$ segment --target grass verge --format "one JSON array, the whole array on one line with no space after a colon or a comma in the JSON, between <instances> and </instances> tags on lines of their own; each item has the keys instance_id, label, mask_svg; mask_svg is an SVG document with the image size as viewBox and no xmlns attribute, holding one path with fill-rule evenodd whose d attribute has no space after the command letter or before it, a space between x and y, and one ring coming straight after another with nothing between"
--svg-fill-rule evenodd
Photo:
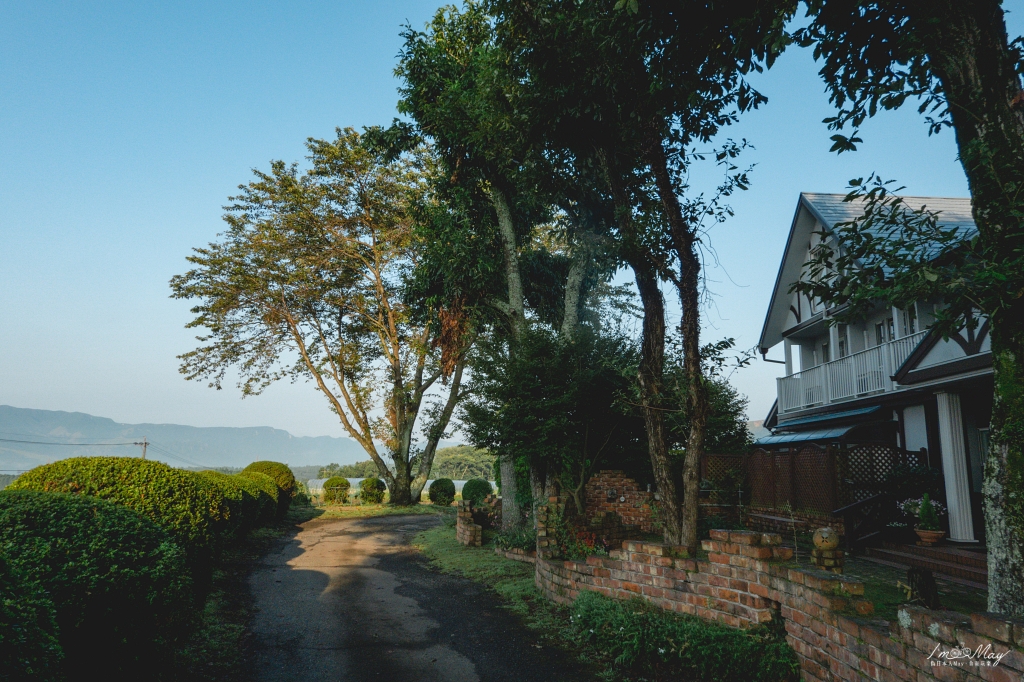
<instances>
[{"instance_id":1,"label":"grass verge","mask_svg":"<svg viewBox=\"0 0 1024 682\"><path fill-rule=\"evenodd\" d=\"M454 573L486 585L495 591L506 603L507 608L521 617L527 626L536 629L549 630L561 625L568 617L561 608L545 599L534 586L534 570L532 565L507 559L494 553L493 547L465 547L456 540L453 526L445 524L419 533L414 540L414 546L430 559L432 565L443 572Z\"/></svg>"},{"instance_id":2,"label":"grass verge","mask_svg":"<svg viewBox=\"0 0 1024 682\"><path fill-rule=\"evenodd\" d=\"M360 518L397 515L450 515L454 518L455 511L454 507L441 507L430 504L421 504L406 506L393 506L386 504L356 505L331 505L315 507L299 507L289 511L290 517L300 522L316 518Z\"/></svg>"},{"instance_id":3,"label":"grass verge","mask_svg":"<svg viewBox=\"0 0 1024 682\"><path fill-rule=\"evenodd\" d=\"M513 612L547 644L565 649L596 679L612 682L622 681L707 679L730 680L740 662L755 663L753 670L762 665L781 679L793 678L795 656L778 634L763 629L757 633L743 632L666 612L647 603L624 603L589 593L570 608L557 605L544 598L534 585L534 567L530 564L513 561L495 554L492 546L464 547L456 541L453 524L447 524L418 533L413 543L439 571L457 574L491 587ZM710 664L699 666L680 654L689 644L679 641L682 633L702 648L707 647ZM610 643L633 641L636 652L630 658ZM616 619L615 631L606 637L598 624ZM668 652L669 644L674 638L681 652ZM752 673L745 676L750 680L766 679ZM689 658L702 661L702 652ZM721 660L734 662L726 666Z\"/></svg>"}]
</instances>

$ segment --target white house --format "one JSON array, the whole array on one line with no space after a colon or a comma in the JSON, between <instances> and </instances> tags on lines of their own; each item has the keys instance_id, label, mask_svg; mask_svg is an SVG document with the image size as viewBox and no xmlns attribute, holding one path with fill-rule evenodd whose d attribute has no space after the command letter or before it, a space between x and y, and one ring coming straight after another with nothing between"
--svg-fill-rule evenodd
<instances>
[{"instance_id":1,"label":"white house","mask_svg":"<svg viewBox=\"0 0 1024 682\"><path fill-rule=\"evenodd\" d=\"M853 324L827 324L835 312L803 294L790 293L791 285L798 280L812 250L823 237L835 246L834 227L864 213L860 205L843 201L844 194L801 193L758 345L763 357L780 345L773 355L784 357L785 375L777 379L777 400L764 424L773 432L756 443L763 448L780 448L798 442L882 443L919 453L927 463L942 470L949 512L950 540L967 544L983 540L981 509L982 471L992 405L992 360L987 320L946 340L928 330L941 301L921 300L904 310L880 305ZM904 197L909 206L939 211L939 224L958 227L968 233L976 231L968 198Z\"/></svg>"}]
</instances>

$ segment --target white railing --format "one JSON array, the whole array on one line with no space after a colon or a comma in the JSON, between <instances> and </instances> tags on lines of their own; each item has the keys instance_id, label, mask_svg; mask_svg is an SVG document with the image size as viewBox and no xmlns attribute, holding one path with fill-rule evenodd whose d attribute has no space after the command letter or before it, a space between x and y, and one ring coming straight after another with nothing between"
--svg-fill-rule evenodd
<instances>
[{"instance_id":1,"label":"white railing","mask_svg":"<svg viewBox=\"0 0 1024 682\"><path fill-rule=\"evenodd\" d=\"M845 401L877 393L892 391L899 388L890 378L920 342L927 332L919 332L791 375L777 379L779 412L785 414L821 405Z\"/></svg>"}]
</instances>

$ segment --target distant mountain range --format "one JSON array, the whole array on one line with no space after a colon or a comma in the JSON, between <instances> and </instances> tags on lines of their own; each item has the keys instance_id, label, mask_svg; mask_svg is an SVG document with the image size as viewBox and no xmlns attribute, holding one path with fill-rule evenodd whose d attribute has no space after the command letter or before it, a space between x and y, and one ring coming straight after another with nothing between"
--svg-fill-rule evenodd
<instances>
[{"instance_id":1,"label":"distant mountain range","mask_svg":"<svg viewBox=\"0 0 1024 682\"><path fill-rule=\"evenodd\" d=\"M198 427L170 424L125 424L83 413L28 409L0 405L0 474L29 469L37 465L73 456L98 455L140 455L141 446L117 444L148 440L147 457L180 467L243 467L256 460L270 459L296 466L352 463L367 458L365 452L353 439L330 437L296 437L283 430L266 427Z\"/></svg>"}]
</instances>

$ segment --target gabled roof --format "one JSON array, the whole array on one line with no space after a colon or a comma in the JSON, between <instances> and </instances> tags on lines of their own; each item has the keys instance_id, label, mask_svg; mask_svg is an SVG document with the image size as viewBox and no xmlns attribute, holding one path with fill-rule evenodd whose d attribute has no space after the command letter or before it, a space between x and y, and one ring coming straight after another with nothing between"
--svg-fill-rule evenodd
<instances>
[{"instance_id":1,"label":"gabled roof","mask_svg":"<svg viewBox=\"0 0 1024 682\"><path fill-rule=\"evenodd\" d=\"M807 246L818 223L829 233L833 232L837 224L849 222L863 214L862 202L845 202L846 194L834 193L811 193L803 192L799 198L759 342L759 347L763 353L780 342L790 303L789 287L801 274ZM969 198L901 196L908 208L916 209L925 206L928 210L940 212L940 224L945 227L957 226L967 237L977 230L974 222Z\"/></svg>"}]
</instances>

